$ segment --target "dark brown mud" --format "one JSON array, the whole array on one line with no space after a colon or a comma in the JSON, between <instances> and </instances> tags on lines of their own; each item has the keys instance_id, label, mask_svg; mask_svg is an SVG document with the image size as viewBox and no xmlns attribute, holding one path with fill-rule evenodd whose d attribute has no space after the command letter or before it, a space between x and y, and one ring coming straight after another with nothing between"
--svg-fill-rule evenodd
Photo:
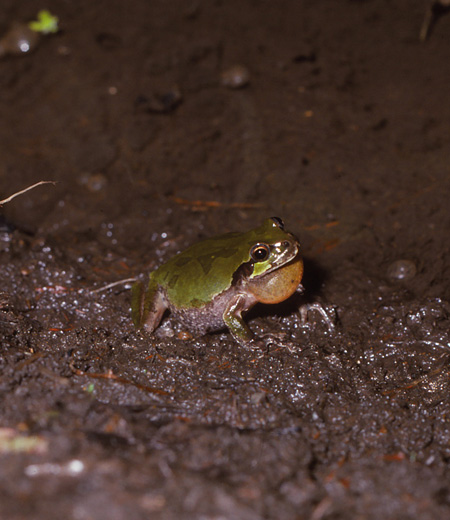
<instances>
[{"instance_id":1,"label":"dark brown mud","mask_svg":"<svg viewBox=\"0 0 450 520\"><path fill-rule=\"evenodd\" d=\"M315 1L135 1L50 2L45 6L60 17L60 33L43 38L32 55L3 58L0 64L0 200L40 180L57 180L14 199L0 210L0 517L13 520L46 519L104 520L177 519L430 519L450 517L450 250L450 96L450 15L444 11L424 44L418 40L426 4L419 0ZM110 283L145 275L164 259L199 239L223 232L252 228L269 216L279 215L301 240L305 258L305 294L278 306L254 308L248 320L256 334L281 334L266 350L248 350L236 344L226 332L189 340L179 340L170 317L153 338L135 332L130 319L130 281L99 291ZM6 0L0 15L0 31L36 15L36 2ZM336 325L333 329L313 310L304 324L298 311L301 304L320 302ZM236 90L222 83L240 80L245 66L248 84Z\"/></svg>"}]
</instances>

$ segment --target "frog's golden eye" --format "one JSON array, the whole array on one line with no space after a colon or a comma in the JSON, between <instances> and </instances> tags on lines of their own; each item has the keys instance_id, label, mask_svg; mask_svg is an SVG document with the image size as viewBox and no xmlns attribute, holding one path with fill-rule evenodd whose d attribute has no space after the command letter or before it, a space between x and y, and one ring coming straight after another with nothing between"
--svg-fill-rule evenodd
<instances>
[{"instance_id":1,"label":"frog's golden eye","mask_svg":"<svg viewBox=\"0 0 450 520\"><path fill-rule=\"evenodd\" d=\"M269 257L270 251L269 245L262 243L253 246L250 251L250 254L253 260L257 262L261 262L266 260Z\"/></svg>"}]
</instances>

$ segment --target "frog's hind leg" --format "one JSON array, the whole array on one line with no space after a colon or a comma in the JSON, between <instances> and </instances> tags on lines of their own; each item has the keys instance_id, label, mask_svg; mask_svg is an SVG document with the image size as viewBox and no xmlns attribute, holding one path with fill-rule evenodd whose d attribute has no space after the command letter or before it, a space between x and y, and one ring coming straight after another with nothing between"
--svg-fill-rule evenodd
<instances>
[{"instance_id":1,"label":"frog's hind leg","mask_svg":"<svg viewBox=\"0 0 450 520\"><path fill-rule=\"evenodd\" d=\"M138 328L144 328L147 332L152 333L160 323L163 315L167 308L167 304L160 288L155 284L150 283L146 293L143 283L139 282L133 285L132 290L132 316L134 324Z\"/></svg>"}]
</instances>

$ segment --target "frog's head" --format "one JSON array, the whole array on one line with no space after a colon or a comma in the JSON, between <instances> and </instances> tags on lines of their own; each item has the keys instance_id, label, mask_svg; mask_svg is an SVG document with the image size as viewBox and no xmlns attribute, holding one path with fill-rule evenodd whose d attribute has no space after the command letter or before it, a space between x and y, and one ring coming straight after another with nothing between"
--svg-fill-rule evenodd
<instances>
[{"instance_id":1,"label":"frog's head","mask_svg":"<svg viewBox=\"0 0 450 520\"><path fill-rule=\"evenodd\" d=\"M252 237L254 240L250 248L250 260L253 265L253 271L250 278L256 278L269 273L287 264L297 257L299 250L299 241L295 236L285 230L283 221L277 217L273 217L264 221L260 227L252 231Z\"/></svg>"},{"instance_id":2,"label":"frog's head","mask_svg":"<svg viewBox=\"0 0 450 520\"><path fill-rule=\"evenodd\" d=\"M290 297L298 289L303 273L303 262L299 250L299 241L294 235L286 231L282 220L276 217L265 220L261 227L254 231L257 235L257 240L250 248L250 255L251 259L249 263L252 267L252 272L247 277L247 289L259 302L272 304L281 302Z\"/></svg>"}]
</instances>

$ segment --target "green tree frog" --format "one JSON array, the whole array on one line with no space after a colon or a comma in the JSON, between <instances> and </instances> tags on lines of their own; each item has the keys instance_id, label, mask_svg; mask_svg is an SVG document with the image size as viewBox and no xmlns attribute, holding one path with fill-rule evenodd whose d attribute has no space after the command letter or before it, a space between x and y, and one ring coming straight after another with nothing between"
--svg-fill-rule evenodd
<instances>
[{"instance_id":1,"label":"green tree frog","mask_svg":"<svg viewBox=\"0 0 450 520\"><path fill-rule=\"evenodd\" d=\"M303 262L299 252L299 240L285 229L281 218L275 217L265 220L259 227L246 232L233 232L208 239L195 244L170 259L150 274L147 292L142 283L135 283L132 290L132 314L135 325L152 333L158 326L167 308L181 324L195 335L200 335L227 327L237 342L244 345L255 338L241 316L259 302L267 304L278 303L288 298L299 288L303 273Z\"/></svg>"}]
</instances>

